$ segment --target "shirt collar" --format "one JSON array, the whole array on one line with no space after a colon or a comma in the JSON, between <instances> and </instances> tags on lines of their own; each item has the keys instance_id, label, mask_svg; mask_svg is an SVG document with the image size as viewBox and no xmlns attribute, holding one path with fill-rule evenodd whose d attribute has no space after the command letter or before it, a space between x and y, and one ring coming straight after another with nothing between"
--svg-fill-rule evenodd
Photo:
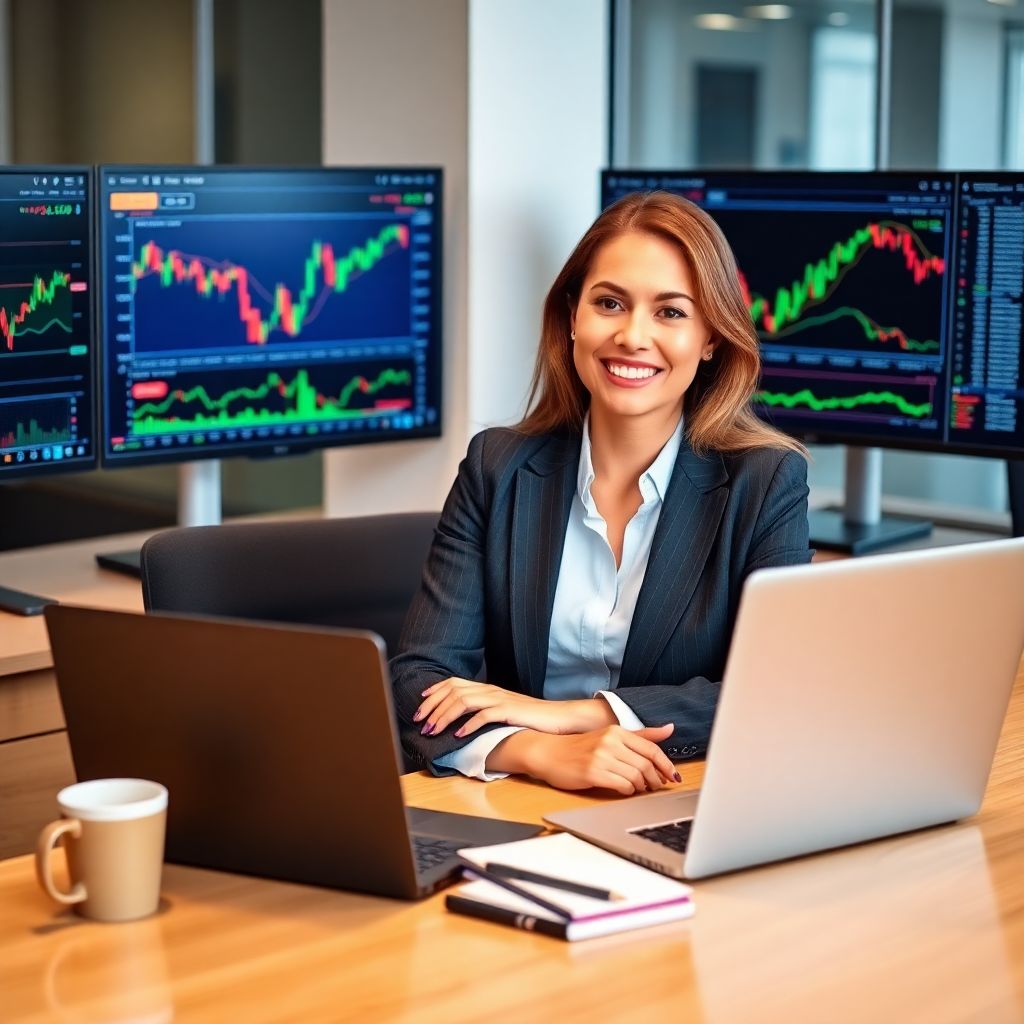
<instances>
[{"instance_id":1,"label":"shirt collar","mask_svg":"<svg viewBox=\"0 0 1024 1024\"><path fill-rule=\"evenodd\" d=\"M676 428L655 459L640 478L640 487L645 503L655 499L664 500L670 482L682 441L684 422L681 414ZM592 460L592 452L589 434L589 410L585 416L582 435L577 481L577 492L586 507L591 503L591 488L595 475Z\"/></svg>"}]
</instances>

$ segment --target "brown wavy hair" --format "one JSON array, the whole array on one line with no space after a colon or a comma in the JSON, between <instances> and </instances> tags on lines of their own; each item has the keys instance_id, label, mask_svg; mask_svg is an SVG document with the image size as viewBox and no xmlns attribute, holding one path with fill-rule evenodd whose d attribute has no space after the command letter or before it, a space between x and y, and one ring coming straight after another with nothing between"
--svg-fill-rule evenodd
<instances>
[{"instance_id":1,"label":"brown wavy hair","mask_svg":"<svg viewBox=\"0 0 1024 1024\"><path fill-rule=\"evenodd\" d=\"M569 313L577 306L585 278L600 247L626 232L644 232L676 245L693 273L696 303L712 332L714 359L700 362L695 378L684 397L685 430L694 451L736 451L762 447L775 447L807 453L803 446L758 418L749 404L760 377L759 341L741 290L735 258L721 230L708 214L687 200L665 191L628 194L603 212L580 240L549 290L543 309L541 337L528 402L529 412L515 429L531 435L567 429L580 433L590 397L574 367Z\"/></svg>"}]
</instances>

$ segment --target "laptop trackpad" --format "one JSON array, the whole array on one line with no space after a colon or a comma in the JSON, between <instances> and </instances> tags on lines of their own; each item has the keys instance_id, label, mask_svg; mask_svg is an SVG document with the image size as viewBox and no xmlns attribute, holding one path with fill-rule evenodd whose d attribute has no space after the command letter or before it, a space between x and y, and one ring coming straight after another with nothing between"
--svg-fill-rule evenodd
<instances>
[{"instance_id":1,"label":"laptop trackpad","mask_svg":"<svg viewBox=\"0 0 1024 1024\"><path fill-rule=\"evenodd\" d=\"M544 826L482 817L430 810L408 806L407 813L411 833L442 838L461 842L468 846L488 845L524 839L540 834Z\"/></svg>"}]
</instances>

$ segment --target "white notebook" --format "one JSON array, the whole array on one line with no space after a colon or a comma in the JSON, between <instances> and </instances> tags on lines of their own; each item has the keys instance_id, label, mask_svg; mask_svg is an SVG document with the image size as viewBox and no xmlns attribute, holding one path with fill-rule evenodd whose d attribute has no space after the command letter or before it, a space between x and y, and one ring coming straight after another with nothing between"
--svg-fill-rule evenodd
<instances>
[{"instance_id":1,"label":"white notebook","mask_svg":"<svg viewBox=\"0 0 1024 1024\"><path fill-rule=\"evenodd\" d=\"M646 869L564 832L510 843L459 850L471 881L457 889L446 900L447 909L529 930L534 930L571 940L586 938L683 919L694 914L691 887ZM496 864L614 893L610 900L568 891L560 887L500 874Z\"/></svg>"}]
</instances>

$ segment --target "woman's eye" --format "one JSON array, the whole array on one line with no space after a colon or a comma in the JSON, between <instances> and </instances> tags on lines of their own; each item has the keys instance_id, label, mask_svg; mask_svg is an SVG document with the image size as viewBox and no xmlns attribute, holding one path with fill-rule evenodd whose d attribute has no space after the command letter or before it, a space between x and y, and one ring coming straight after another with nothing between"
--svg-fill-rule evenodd
<instances>
[{"instance_id":1,"label":"woman's eye","mask_svg":"<svg viewBox=\"0 0 1024 1024\"><path fill-rule=\"evenodd\" d=\"M667 307L661 310L662 316L667 319L676 319L687 318L688 314L684 311L675 307Z\"/></svg>"},{"instance_id":2,"label":"woman's eye","mask_svg":"<svg viewBox=\"0 0 1024 1024\"><path fill-rule=\"evenodd\" d=\"M608 311L613 311L621 308L621 305L618 300L611 297L605 296L598 299L597 304L599 308Z\"/></svg>"}]
</instances>

